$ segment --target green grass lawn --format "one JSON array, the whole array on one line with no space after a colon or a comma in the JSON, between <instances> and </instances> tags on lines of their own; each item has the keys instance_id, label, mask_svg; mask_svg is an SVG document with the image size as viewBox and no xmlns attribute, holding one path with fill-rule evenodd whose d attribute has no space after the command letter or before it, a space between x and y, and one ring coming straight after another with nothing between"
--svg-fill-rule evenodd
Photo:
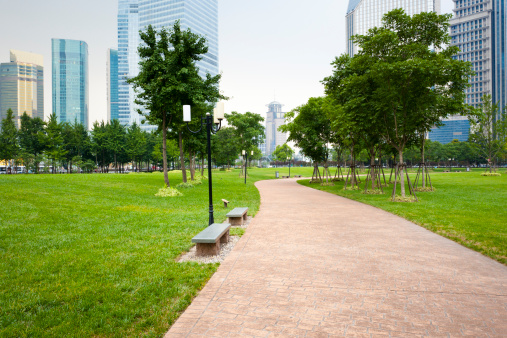
<instances>
[{"instance_id":1,"label":"green grass lawn","mask_svg":"<svg viewBox=\"0 0 507 338\"><path fill-rule=\"evenodd\" d=\"M485 170L475 170L469 173L433 173L431 177L433 185L437 190L433 192L416 192L419 203L397 203L391 202L392 185L384 189L384 195L371 195L363 194L364 182L360 185L363 189L356 191L343 190L344 182L335 182L335 186L328 187L317 184L309 184L307 180L298 181L303 185L325 191L377 207L400 216L461 244L486 255L502 263L507 265L507 209L505 205L507 198L507 175L504 170L498 171L504 174L500 177L484 177L480 175Z\"/></svg>"},{"instance_id":2,"label":"green grass lawn","mask_svg":"<svg viewBox=\"0 0 507 338\"><path fill-rule=\"evenodd\" d=\"M2 202L0 206L0 337L44 336L73 337L95 336L99 337L160 336L164 333L216 270L217 264L176 263L175 259L192 246L191 238L207 226L208 216L208 181L191 189L183 189L184 196L175 198L162 198L153 196L163 184L162 173L121 175L113 174L71 175L0 175L0 189ZM217 172L213 174L215 221L224 222L227 209L223 208L222 197L230 201L229 207L248 206L253 214L258 210L260 201L259 193L251 182L245 186L235 173ZM181 181L181 172L170 173L170 179L173 186Z\"/></svg>"}]
</instances>

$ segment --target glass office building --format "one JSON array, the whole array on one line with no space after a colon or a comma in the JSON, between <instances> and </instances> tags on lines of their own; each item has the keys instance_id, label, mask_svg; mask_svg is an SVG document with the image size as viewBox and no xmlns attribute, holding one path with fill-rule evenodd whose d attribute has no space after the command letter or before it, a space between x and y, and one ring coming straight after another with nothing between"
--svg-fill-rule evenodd
<instances>
[{"instance_id":1,"label":"glass office building","mask_svg":"<svg viewBox=\"0 0 507 338\"><path fill-rule=\"evenodd\" d=\"M89 99L88 52L88 46L86 42L77 40L59 39L52 39L52 103L53 111L57 116L59 122L66 122L73 123L76 121L88 128Z\"/></svg>"},{"instance_id":2,"label":"glass office building","mask_svg":"<svg viewBox=\"0 0 507 338\"><path fill-rule=\"evenodd\" d=\"M382 18L385 14L394 9L400 8L404 9L405 13L411 15L417 14L423 12L427 12L434 11L440 14L440 0L349 0L349 3L346 18L347 52L352 57L357 51L357 46L353 44L350 38L354 35L363 35L367 33L369 29L380 26Z\"/></svg>"},{"instance_id":3,"label":"glass office building","mask_svg":"<svg viewBox=\"0 0 507 338\"><path fill-rule=\"evenodd\" d=\"M10 62L0 64L0 121L6 117L7 110L12 109L15 122L18 128L20 127L20 118L25 112L32 118L38 117L44 120L44 86L43 55L14 50L10 50Z\"/></svg>"},{"instance_id":4,"label":"glass office building","mask_svg":"<svg viewBox=\"0 0 507 338\"><path fill-rule=\"evenodd\" d=\"M118 50L112 49L108 49L107 56L107 63L106 67L107 73L107 104L108 102L107 109L108 107L107 118L109 122L113 119L119 119L118 100Z\"/></svg>"},{"instance_id":5,"label":"glass office building","mask_svg":"<svg viewBox=\"0 0 507 338\"><path fill-rule=\"evenodd\" d=\"M139 32L150 24L159 30L163 27L170 29L176 20L180 20L183 29L189 28L195 33L203 36L207 39L209 50L197 64L201 77L208 73L213 76L218 74L218 0L119 0L118 17L118 65L119 79L118 83L119 107L119 118L121 123L125 125L135 122L140 123L142 118L137 112L138 107L134 104L135 94L131 86L126 83L126 79L136 76L139 71L137 49L140 43ZM144 125L142 129L150 129L149 125Z\"/></svg>"},{"instance_id":6,"label":"glass office building","mask_svg":"<svg viewBox=\"0 0 507 338\"><path fill-rule=\"evenodd\" d=\"M453 10L454 16L450 22L451 45L459 46L460 50L459 54L455 55L454 59L470 62L475 73L470 79L470 86L466 91L466 103L472 106L477 107L481 105L483 95L488 94L492 96L492 101L498 103L500 107L504 107L506 103L506 95L507 91L505 74L506 34L506 21L505 16L507 9L507 3L502 0L453 0L455 6ZM443 121L445 125L438 130L434 129L429 133L429 138L444 144L458 138L461 142L469 139L453 137L452 133L469 134L469 125L467 117L455 116ZM453 125L452 130L446 127Z\"/></svg>"}]
</instances>

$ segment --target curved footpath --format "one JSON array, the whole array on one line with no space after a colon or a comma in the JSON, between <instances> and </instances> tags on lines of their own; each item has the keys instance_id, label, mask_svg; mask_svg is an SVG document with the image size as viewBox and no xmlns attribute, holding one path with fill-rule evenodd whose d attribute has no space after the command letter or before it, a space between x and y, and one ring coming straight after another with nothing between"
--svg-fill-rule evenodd
<instances>
[{"instance_id":1,"label":"curved footpath","mask_svg":"<svg viewBox=\"0 0 507 338\"><path fill-rule=\"evenodd\" d=\"M479 337L507 337L507 267L499 263L426 230L408 221L376 208L330 194L301 186L293 179L256 182L261 195L261 208L244 235L199 295L171 328L165 337L270 337L274 336L285 337L383 336L404 337L422 336L441 337L470 336Z\"/></svg>"}]
</instances>

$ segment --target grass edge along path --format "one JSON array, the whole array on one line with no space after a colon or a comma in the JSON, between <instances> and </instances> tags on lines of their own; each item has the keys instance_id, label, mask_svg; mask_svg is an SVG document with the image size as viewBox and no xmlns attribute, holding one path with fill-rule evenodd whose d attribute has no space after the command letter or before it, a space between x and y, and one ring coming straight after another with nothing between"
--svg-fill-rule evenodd
<instances>
[{"instance_id":1,"label":"grass edge along path","mask_svg":"<svg viewBox=\"0 0 507 338\"><path fill-rule=\"evenodd\" d=\"M359 191L343 190L343 182L335 182L335 186L322 186L318 184L309 184L308 180L298 180L299 184L347 198L376 207L404 218L433 232L459 243L464 246L481 253L507 266L507 209L504 204L507 199L507 174L500 177L487 177L481 176L481 172L474 171L469 173L432 173L432 182L437 191L431 192L416 192L419 202L413 203L403 203L391 202L392 184L384 189L384 195L363 194L364 186L364 178Z\"/></svg>"}]
</instances>

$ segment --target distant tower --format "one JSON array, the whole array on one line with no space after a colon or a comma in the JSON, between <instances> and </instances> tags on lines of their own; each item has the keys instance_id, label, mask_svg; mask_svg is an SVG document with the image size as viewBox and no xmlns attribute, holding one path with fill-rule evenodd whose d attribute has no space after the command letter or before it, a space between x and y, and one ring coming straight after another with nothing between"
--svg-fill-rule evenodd
<instances>
[{"instance_id":1,"label":"distant tower","mask_svg":"<svg viewBox=\"0 0 507 338\"><path fill-rule=\"evenodd\" d=\"M107 102L108 106L107 119L109 121L116 119L119 119L118 102L118 50L112 49L108 49L107 56L107 66L106 64L107 72Z\"/></svg>"},{"instance_id":2,"label":"distant tower","mask_svg":"<svg viewBox=\"0 0 507 338\"><path fill-rule=\"evenodd\" d=\"M38 54L31 53L14 50L10 50L10 62L0 64L0 121L6 117L6 113L9 108L13 111L15 122L18 128L20 127L20 117L26 112L28 116L33 118L37 117L44 119L43 56Z\"/></svg>"},{"instance_id":3,"label":"distant tower","mask_svg":"<svg viewBox=\"0 0 507 338\"><path fill-rule=\"evenodd\" d=\"M274 101L267 105L268 109L266 121L266 151L265 155L270 156L278 145L282 145L287 142L287 137L286 133L278 131L278 127L285 124L285 114L282 110L282 104L276 101Z\"/></svg>"},{"instance_id":4,"label":"distant tower","mask_svg":"<svg viewBox=\"0 0 507 338\"><path fill-rule=\"evenodd\" d=\"M357 46L353 44L350 38L354 35L363 35L367 33L370 28L381 26L381 21L383 16L390 11L398 8L402 8L406 14L411 15L417 14L423 12L428 12L432 11L440 13L440 0L349 0L348 10L346 16L346 27L347 49L347 53L352 56L357 53Z\"/></svg>"},{"instance_id":5,"label":"distant tower","mask_svg":"<svg viewBox=\"0 0 507 338\"><path fill-rule=\"evenodd\" d=\"M76 122L83 124L88 130L89 95L88 78L88 46L86 42L77 40L59 39L52 39L52 101L53 111L57 116L59 122L67 122L72 123Z\"/></svg>"}]
</instances>

